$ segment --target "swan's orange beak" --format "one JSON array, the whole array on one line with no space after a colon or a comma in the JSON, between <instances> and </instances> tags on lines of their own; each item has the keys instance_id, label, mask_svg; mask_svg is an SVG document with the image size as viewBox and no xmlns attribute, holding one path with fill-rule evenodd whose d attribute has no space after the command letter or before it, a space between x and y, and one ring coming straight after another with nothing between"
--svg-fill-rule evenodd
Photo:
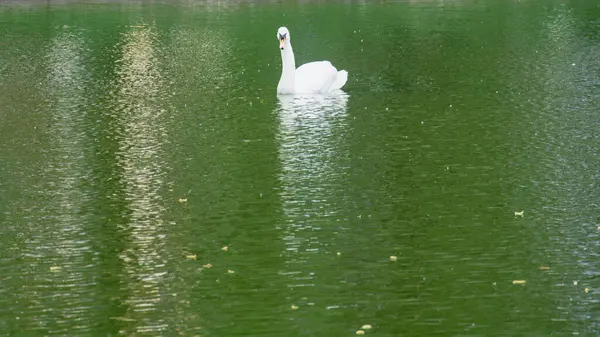
<instances>
[{"instance_id":1,"label":"swan's orange beak","mask_svg":"<svg viewBox=\"0 0 600 337\"><path fill-rule=\"evenodd\" d=\"M284 37L282 38L280 38L280 49L283 50L284 48L286 38Z\"/></svg>"}]
</instances>

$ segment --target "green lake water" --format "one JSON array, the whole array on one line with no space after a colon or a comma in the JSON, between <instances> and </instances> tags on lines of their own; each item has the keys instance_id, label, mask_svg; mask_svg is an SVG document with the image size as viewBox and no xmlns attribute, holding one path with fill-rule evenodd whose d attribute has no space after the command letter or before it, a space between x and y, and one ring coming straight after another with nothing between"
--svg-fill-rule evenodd
<instances>
[{"instance_id":1,"label":"green lake water","mask_svg":"<svg viewBox=\"0 0 600 337\"><path fill-rule=\"evenodd\" d=\"M600 324L600 7L596 1L433 0L429 1L279 2L117 2L11 1L0 3L0 336L353 336L366 323L365 336L599 336ZM316 97L277 97L276 89L282 67L276 28L285 25L290 29L297 64L326 59L350 74L342 95Z\"/></svg>"}]
</instances>

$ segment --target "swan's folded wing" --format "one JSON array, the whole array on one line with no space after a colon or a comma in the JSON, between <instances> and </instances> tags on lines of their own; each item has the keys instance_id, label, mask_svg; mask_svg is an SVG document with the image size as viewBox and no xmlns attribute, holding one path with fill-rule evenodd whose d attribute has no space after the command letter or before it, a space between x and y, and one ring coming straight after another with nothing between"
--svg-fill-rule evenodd
<instances>
[{"instance_id":1,"label":"swan's folded wing","mask_svg":"<svg viewBox=\"0 0 600 337\"><path fill-rule=\"evenodd\" d=\"M342 88L345 84L346 83L348 78L348 74L346 70L341 70L337 72L336 80L335 81L332 85L331 89L333 90L337 90Z\"/></svg>"},{"instance_id":2,"label":"swan's folded wing","mask_svg":"<svg viewBox=\"0 0 600 337\"><path fill-rule=\"evenodd\" d=\"M337 69L328 61L318 61L304 64L296 69L295 78L295 88L297 93L322 93L330 91L337 78Z\"/></svg>"}]
</instances>

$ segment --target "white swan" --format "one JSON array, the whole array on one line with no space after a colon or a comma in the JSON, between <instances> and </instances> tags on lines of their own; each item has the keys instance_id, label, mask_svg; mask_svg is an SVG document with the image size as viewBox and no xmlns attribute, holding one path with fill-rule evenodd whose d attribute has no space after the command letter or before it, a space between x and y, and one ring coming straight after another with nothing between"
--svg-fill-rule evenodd
<instances>
[{"instance_id":1,"label":"white swan","mask_svg":"<svg viewBox=\"0 0 600 337\"><path fill-rule=\"evenodd\" d=\"M281 55L283 64L282 69L282 74L277 89L277 94L324 94L340 90L347 80L348 73L344 70L339 71L328 61L322 61L307 63L296 69L295 64L295 60L290 40L290 35L289 30L285 27L280 27L277 33L277 37L280 42Z\"/></svg>"}]
</instances>

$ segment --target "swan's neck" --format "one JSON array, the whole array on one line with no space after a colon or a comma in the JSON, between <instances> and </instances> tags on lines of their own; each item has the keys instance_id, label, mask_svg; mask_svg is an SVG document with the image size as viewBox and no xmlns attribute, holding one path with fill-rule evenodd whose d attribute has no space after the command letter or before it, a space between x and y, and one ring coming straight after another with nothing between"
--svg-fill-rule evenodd
<instances>
[{"instance_id":1,"label":"swan's neck","mask_svg":"<svg viewBox=\"0 0 600 337\"><path fill-rule=\"evenodd\" d=\"M295 73L296 68L295 65L295 60L292 47L290 42L287 42L284 48L281 52L282 62L282 74L279 82L278 89L278 93L293 93L294 89Z\"/></svg>"}]
</instances>

